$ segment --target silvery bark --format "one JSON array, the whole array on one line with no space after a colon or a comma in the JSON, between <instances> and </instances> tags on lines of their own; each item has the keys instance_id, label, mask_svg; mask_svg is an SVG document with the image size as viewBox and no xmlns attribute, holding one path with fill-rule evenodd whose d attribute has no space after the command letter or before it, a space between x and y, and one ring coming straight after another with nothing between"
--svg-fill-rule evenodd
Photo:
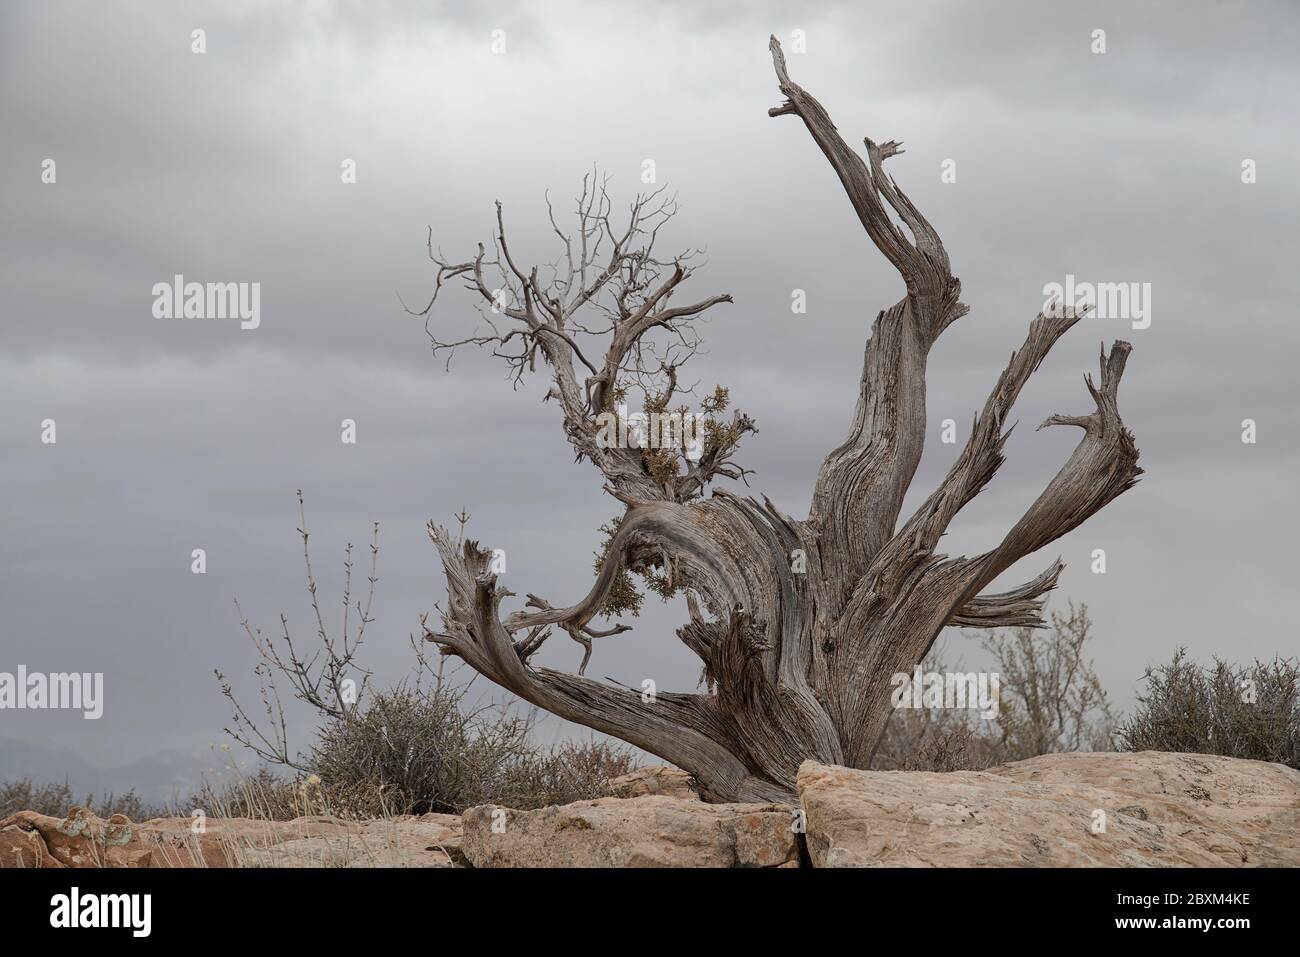
<instances>
[{"instance_id":1,"label":"silvery bark","mask_svg":"<svg viewBox=\"0 0 1300 957\"><path fill-rule=\"evenodd\" d=\"M848 436L822 462L806 519L784 515L769 501L709 488L712 478L744 475L730 460L740 436L755 430L749 418L736 416L733 433L669 480L652 474L639 450L606 448L595 441L597 416L612 409L622 377L658 372L672 394L678 361L647 370L640 344L651 331L666 329L688 342L692 321L729 295L673 307L671 297L693 273L684 256L662 264L651 253L653 213L672 214L639 199L626 232L613 229L604 188L584 189L575 236L555 226L565 250L547 281L517 266L507 246L499 205L493 259L482 246L474 260L452 265L438 257L438 285L456 276L493 308L492 334L433 344L436 351L468 343L492 346L520 376L541 358L551 371L568 441L598 468L625 512L587 595L566 608L531 595L524 609L502 616L504 597L487 552L431 523L428 530L445 566L449 594L440 629L425 636L499 685L556 715L625 740L691 772L706 799L721 801L789 799L801 761L866 767L887 718L893 674L912 672L945 626L1040 626L1043 600L1063 569L1056 560L1035 580L997 595L983 591L1004 569L1069 531L1138 481L1137 448L1119 416L1116 391L1131 347L1121 340L1100 355L1100 383L1087 382L1096 409L1084 416L1052 416L1044 425L1077 425L1083 438L1067 462L1001 542L979 555L951 558L936 551L940 537L958 511L984 488L1003 461L1004 422L1020 391L1054 344L1085 312L1052 304L1030 324L1027 337L1000 375L950 472L913 515L899 515L924 445L927 356L940 334L968 311L938 233L882 168L900 144L864 139L866 160L844 142L822 105L789 77L781 46L773 37L770 48L783 103L768 114L798 117L835 171L867 234L904 279L906 296L876 315L867 340L856 406ZM676 634L703 662L706 693L642 693L532 664L529 659L554 627L586 645L623 627L600 631L591 625L620 572L626 568L661 572L686 593L690 619ZM576 317L608 294L602 312L608 348L590 359L578 340L593 332ZM486 275L495 268L502 282L495 290ZM595 257L602 241L608 260Z\"/></svg>"}]
</instances>

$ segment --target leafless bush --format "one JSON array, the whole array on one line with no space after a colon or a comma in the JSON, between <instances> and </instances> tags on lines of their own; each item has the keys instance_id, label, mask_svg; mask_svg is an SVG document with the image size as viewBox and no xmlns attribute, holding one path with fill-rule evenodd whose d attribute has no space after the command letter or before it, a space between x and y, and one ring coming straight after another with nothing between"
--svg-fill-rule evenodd
<instances>
[{"instance_id":1,"label":"leafless bush","mask_svg":"<svg viewBox=\"0 0 1300 957\"><path fill-rule=\"evenodd\" d=\"M360 818L409 813L458 812L474 804L493 803L524 809L597 796L606 780L633 767L631 750L599 742L540 747L532 742L533 716L498 702L470 699L469 685L428 662L421 644L412 639L416 659L413 677L392 689L374 692L370 673L357 657L368 623L377 576L378 530L376 525L366 603L351 602L352 546L345 551L344 616L335 641L322 615L312 566L302 496L299 491L300 528L307 585L317 633L309 648L296 645L283 615L279 637L269 640L241 614L241 623L262 659L256 668L263 720L254 720L219 671L220 688L232 706L232 724L225 731L267 763L292 770L294 779L285 781L268 772L195 796L199 806L216 807L221 815L285 818L313 812ZM322 719L315 743L305 753L292 750L277 681Z\"/></svg>"},{"instance_id":2,"label":"leafless bush","mask_svg":"<svg viewBox=\"0 0 1300 957\"><path fill-rule=\"evenodd\" d=\"M1185 649L1180 648L1169 663L1145 671L1146 690L1134 715L1119 730L1121 747L1128 751L1151 750L1203 753L1276 762L1300 769L1300 660L1282 658L1240 666L1216 659L1206 668L1187 660Z\"/></svg>"},{"instance_id":3,"label":"leafless bush","mask_svg":"<svg viewBox=\"0 0 1300 957\"><path fill-rule=\"evenodd\" d=\"M890 715L870 766L876 770L937 771L982 770L1002 761L1002 749L996 729L970 712L944 708L896 708ZM954 670L945 663L946 650L942 647L932 650L921 665L922 672L945 673Z\"/></svg>"},{"instance_id":4,"label":"leafless bush","mask_svg":"<svg viewBox=\"0 0 1300 957\"><path fill-rule=\"evenodd\" d=\"M959 712L899 709L891 715L871 766L875 770L933 771L982 770L1002 762L1003 756L997 736L981 725L986 724ZM942 670L942 661L928 659L924 667L929 670ZM940 667L929 669L930 663Z\"/></svg>"},{"instance_id":5,"label":"leafless bush","mask_svg":"<svg viewBox=\"0 0 1300 957\"><path fill-rule=\"evenodd\" d=\"M1070 751L1106 751L1114 749L1115 718L1090 660L1084 659L1084 647L1092 627L1085 604L1068 604L1068 614L1052 613L1050 630L1019 628L1007 633L992 632L983 640L984 647L994 656L1001 679L1000 707L997 721L1003 760L1015 761L1043 754Z\"/></svg>"},{"instance_id":6,"label":"leafless bush","mask_svg":"<svg viewBox=\"0 0 1300 957\"><path fill-rule=\"evenodd\" d=\"M1070 605L1066 615L1052 613L1049 630L1020 629L988 633L981 643L994 660L993 670L999 674L999 709L997 717L986 721L969 711L950 709L894 709L871 764L874 769L947 771L984 769L997 764L1060 751L1111 750L1115 719L1091 662L1082 655L1092 625L1085 605ZM933 673L966 670L945 666L942 649L932 652L921 665L923 671Z\"/></svg>"},{"instance_id":7,"label":"leafless bush","mask_svg":"<svg viewBox=\"0 0 1300 957\"><path fill-rule=\"evenodd\" d=\"M593 740L583 742L565 742L548 749L539 748L528 753L526 759L508 766L508 773L499 780L501 798L492 798L489 802L522 809L564 804L597 798L602 795L609 780L632 770L636 765L633 753L622 744Z\"/></svg>"},{"instance_id":8,"label":"leafless bush","mask_svg":"<svg viewBox=\"0 0 1300 957\"><path fill-rule=\"evenodd\" d=\"M302 491L297 491L306 581L316 625L316 638L320 646L309 654L303 654L292 638L286 616L280 615L281 633L278 640L265 637L260 629L252 627L236 601L242 626L261 658L255 669L264 721L254 720L233 692L233 687L219 670L215 672L222 692L232 707L232 722L224 731L267 763L306 772L300 756L290 751L286 717L277 680L286 680L293 696L328 721L347 721L356 714L370 682L371 672L360 665L357 655L364 640L365 628L372 620L370 613L377 579L378 523L374 525L371 547L371 567L365 604L352 600L352 543L345 548L342 625L336 639L327 628L321 610L311 560Z\"/></svg>"}]
</instances>

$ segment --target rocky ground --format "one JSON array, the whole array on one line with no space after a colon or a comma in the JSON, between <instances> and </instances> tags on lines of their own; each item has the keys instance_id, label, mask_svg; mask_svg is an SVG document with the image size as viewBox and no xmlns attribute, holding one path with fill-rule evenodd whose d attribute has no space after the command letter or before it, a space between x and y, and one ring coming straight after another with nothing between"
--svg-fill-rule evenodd
<instances>
[{"instance_id":1,"label":"rocky ground","mask_svg":"<svg viewBox=\"0 0 1300 957\"><path fill-rule=\"evenodd\" d=\"M686 774L673 768L646 768L613 780L606 797L527 812L481 805L458 815L433 814L351 822L321 816L278 822L243 819L208 819L198 834L189 818L164 818L136 824L119 815L103 821L76 807L65 820L23 811L0 822L0 867L372 867L569 867L1152 866L1300 866L1300 772L1281 765L1204 755L1146 752L1048 755L979 772L866 772L805 762L798 774L799 804L706 804L692 791Z\"/></svg>"}]
</instances>

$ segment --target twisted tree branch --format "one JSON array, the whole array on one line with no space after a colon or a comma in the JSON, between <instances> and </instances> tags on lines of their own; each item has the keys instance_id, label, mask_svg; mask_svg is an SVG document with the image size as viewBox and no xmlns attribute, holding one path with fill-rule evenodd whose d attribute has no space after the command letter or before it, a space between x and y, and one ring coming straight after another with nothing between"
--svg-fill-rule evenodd
<instances>
[{"instance_id":1,"label":"twisted tree branch","mask_svg":"<svg viewBox=\"0 0 1300 957\"><path fill-rule=\"evenodd\" d=\"M924 440L925 416L925 368L930 347L946 327L969 310L959 301L961 282L952 275L948 257L937 232L882 167L885 160L903 151L895 140L879 145L865 138L870 166L841 138L824 107L790 78L781 45L773 36L769 45L778 82L787 102L769 112L770 116L798 115L835 171L870 238L902 276L908 293L903 300L878 315L867 343L853 425L845 442L827 456L819 472L810 517L823 530L824 553L847 583L857 579L891 536L906 492L919 463ZM908 226L912 239L891 219L890 209ZM848 600L850 584L832 600Z\"/></svg>"}]
</instances>

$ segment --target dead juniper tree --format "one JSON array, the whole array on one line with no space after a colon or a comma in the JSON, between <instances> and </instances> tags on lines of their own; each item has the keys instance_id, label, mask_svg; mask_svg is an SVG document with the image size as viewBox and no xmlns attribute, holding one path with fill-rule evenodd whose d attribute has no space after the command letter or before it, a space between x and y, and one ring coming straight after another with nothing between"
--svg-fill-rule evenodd
<instances>
[{"instance_id":1,"label":"dead juniper tree","mask_svg":"<svg viewBox=\"0 0 1300 957\"><path fill-rule=\"evenodd\" d=\"M647 409L665 409L677 396L677 369L695 348L697 322L727 294L684 301L684 286L693 275L691 256L658 259L654 241L674 207L656 196L637 199L626 227L616 226L603 184L587 180L571 233L550 216L562 252L545 270L519 263L507 242L499 203L493 246L458 264L429 252L439 268L425 328L443 285L458 276L481 305L486 332L456 341L430 333L438 354L471 343L506 358L516 380L543 363L553 381L546 397L560 405L566 439L603 474L605 490L626 507L604 550L592 588L573 605L557 606L535 596L507 615L489 553L431 523L428 530L444 564L449 596L437 632L426 627L426 637L498 684L551 713L631 742L691 772L706 799L718 801L790 799L798 766L806 759L863 768L881 733L889 708L891 675L913 670L945 626L994 627L1041 626L1043 597L1056 583L1063 566L1056 560L1039 577L1007 592L985 593L986 587L1012 564L1070 531L1138 481L1137 450L1119 415L1116 395L1131 345L1119 340L1101 354L1099 385L1086 379L1096 410L1086 415L1052 415L1043 425L1077 425L1083 437L1068 461L1002 541L980 555L952 558L936 551L941 536L958 511L984 488L1003 461L1004 423L1021 389L1054 344L1086 311L1053 304L1037 315L975 420L969 439L942 482L913 514L899 521L904 498L923 452L927 353L946 328L968 312L940 236L882 167L901 145L865 139L865 161L841 138L822 104L790 79L781 46L773 37L770 47L783 102L768 114L798 117L829 161L871 240L901 274L907 294L876 316L866 347L857 403L849 434L821 465L807 519L786 516L770 502L707 486L717 477L744 477L731 456L754 423L737 412L726 422L714 405L702 452L692 460L673 448L619 448L600 441L601 421L638 390ZM627 571L639 573L665 594L684 593L691 618L676 634L703 661L704 693L661 693L648 702L637 692L529 663L542 641L557 627L584 645L616 630L592 627L598 613L623 606Z\"/></svg>"}]
</instances>

